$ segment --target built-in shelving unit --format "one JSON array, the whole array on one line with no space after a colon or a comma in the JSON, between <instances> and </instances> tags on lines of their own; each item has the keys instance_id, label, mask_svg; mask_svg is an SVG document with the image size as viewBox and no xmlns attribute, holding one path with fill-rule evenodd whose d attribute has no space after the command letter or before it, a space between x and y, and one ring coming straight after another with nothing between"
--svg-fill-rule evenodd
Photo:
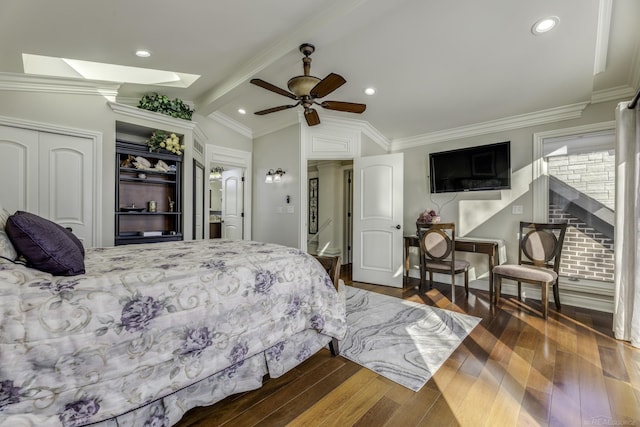
<instances>
[{"instance_id":1,"label":"built-in shelving unit","mask_svg":"<svg viewBox=\"0 0 640 427\"><path fill-rule=\"evenodd\" d=\"M116 169L115 214L115 245L182 240L183 213L181 191L182 157L168 152L150 152L144 143L117 140L116 145L116 154L115 165ZM150 165L145 168L135 165L143 162L139 158L146 159ZM168 166L169 170L162 170L157 164Z\"/></svg>"}]
</instances>

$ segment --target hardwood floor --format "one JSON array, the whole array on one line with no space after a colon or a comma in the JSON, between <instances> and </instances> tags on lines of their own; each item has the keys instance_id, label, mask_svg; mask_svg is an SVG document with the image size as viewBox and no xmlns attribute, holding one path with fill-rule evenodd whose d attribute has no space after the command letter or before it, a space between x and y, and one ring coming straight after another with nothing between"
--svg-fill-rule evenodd
<instances>
[{"instance_id":1,"label":"hardwood floor","mask_svg":"<svg viewBox=\"0 0 640 427\"><path fill-rule=\"evenodd\" d=\"M230 397L209 407L195 408L187 413L177 426L364 426L549 426L640 425L640 351L611 337L612 314L566 306L558 313L551 302L547 322L540 317L541 307L538 301L519 302L516 298L502 298L497 307L490 308L487 292L472 290L467 298L462 287L456 287L453 302L450 285L441 285L421 295L415 286L399 289L350 282L349 269L344 269L344 280L353 286L480 317L482 321L419 392L413 392L339 356L334 358L324 349L282 377L266 380L261 389Z\"/></svg>"}]
</instances>

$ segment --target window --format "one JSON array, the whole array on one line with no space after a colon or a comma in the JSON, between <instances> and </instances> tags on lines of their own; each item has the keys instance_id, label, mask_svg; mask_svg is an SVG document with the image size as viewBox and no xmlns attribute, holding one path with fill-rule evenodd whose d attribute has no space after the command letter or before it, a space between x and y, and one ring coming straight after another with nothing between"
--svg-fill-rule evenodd
<instances>
[{"instance_id":1,"label":"window","mask_svg":"<svg viewBox=\"0 0 640 427\"><path fill-rule=\"evenodd\" d=\"M604 129L554 136L537 135L534 150L535 165L534 170L534 192L537 202L535 207L536 221L567 222L569 226L565 238L560 271L561 279L577 282L592 281L612 284L614 277L614 258L613 254L615 194L615 135L613 129Z\"/></svg>"}]
</instances>

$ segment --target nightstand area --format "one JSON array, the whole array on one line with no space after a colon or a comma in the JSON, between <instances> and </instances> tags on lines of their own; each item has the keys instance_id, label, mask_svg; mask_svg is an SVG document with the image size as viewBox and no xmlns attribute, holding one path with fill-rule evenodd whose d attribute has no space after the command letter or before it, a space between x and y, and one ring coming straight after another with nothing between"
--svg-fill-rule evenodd
<instances>
[{"instance_id":1,"label":"nightstand area","mask_svg":"<svg viewBox=\"0 0 640 427\"><path fill-rule=\"evenodd\" d=\"M217 238L221 238L221 222L211 222L209 223L210 227L210 232L209 234L211 239Z\"/></svg>"}]
</instances>

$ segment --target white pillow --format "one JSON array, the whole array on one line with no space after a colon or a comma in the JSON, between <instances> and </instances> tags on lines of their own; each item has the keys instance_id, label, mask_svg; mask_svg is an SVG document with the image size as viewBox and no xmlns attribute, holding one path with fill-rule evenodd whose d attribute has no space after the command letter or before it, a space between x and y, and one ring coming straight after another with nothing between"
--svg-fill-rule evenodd
<instances>
[{"instance_id":1,"label":"white pillow","mask_svg":"<svg viewBox=\"0 0 640 427\"><path fill-rule=\"evenodd\" d=\"M0 206L0 257L9 258L7 259L13 260L17 259L18 255L13 245L5 231L7 220L11 214ZM0 258L0 262L7 261L2 258Z\"/></svg>"}]
</instances>

